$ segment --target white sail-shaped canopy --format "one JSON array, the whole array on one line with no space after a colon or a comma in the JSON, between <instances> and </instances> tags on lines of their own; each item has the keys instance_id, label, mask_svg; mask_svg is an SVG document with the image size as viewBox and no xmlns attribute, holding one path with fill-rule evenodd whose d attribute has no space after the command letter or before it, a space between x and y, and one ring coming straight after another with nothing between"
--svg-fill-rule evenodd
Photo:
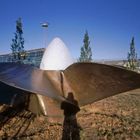
<instances>
[{"instance_id":1,"label":"white sail-shaped canopy","mask_svg":"<svg viewBox=\"0 0 140 140\"><path fill-rule=\"evenodd\" d=\"M40 69L45 70L63 70L65 69L74 62L74 60L71 55L68 49L64 43L61 39L57 37L58 38L54 38L50 44L48 46L45 51L40 65Z\"/></svg>"}]
</instances>

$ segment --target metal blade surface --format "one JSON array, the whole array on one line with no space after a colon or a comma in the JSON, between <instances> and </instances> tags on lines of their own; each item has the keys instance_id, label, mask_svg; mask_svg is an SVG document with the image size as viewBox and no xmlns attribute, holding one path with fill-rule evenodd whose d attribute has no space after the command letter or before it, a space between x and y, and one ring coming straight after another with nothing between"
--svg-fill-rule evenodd
<instances>
[{"instance_id":1,"label":"metal blade surface","mask_svg":"<svg viewBox=\"0 0 140 140\"><path fill-rule=\"evenodd\" d=\"M140 74L120 68L108 65L93 63L75 63L67 68L64 72L65 77L67 80L74 93L73 93L79 103L80 106L88 104L105 98L113 95L121 93L127 91L135 89L140 88Z\"/></svg>"}]
</instances>

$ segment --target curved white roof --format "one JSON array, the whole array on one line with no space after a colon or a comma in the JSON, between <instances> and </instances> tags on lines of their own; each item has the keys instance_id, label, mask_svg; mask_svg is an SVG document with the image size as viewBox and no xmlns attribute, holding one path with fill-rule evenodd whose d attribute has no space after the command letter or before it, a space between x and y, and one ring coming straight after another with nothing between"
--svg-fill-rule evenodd
<instances>
[{"instance_id":1,"label":"curved white roof","mask_svg":"<svg viewBox=\"0 0 140 140\"><path fill-rule=\"evenodd\" d=\"M74 60L71 55L68 49L64 43L61 39L57 37L58 38L54 38L51 42L46 49L42 58L41 64L40 65L40 69L45 70L63 70L65 69L74 62Z\"/></svg>"}]
</instances>

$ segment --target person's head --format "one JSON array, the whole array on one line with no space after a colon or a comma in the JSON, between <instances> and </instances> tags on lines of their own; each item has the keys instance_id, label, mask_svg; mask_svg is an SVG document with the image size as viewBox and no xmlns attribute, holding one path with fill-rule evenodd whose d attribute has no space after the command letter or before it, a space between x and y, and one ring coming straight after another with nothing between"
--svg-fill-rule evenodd
<instances>
[{"instance_id":1,"label":"person's head","mask_svg":"<svg viewBox=\"0 0 140 140\"><path fill-rule=\"evenodd\" d=\"M69 92L67 97L69 101L70 100L74 100L74 96L72 92Z\"/></svg>"}]
</instances>

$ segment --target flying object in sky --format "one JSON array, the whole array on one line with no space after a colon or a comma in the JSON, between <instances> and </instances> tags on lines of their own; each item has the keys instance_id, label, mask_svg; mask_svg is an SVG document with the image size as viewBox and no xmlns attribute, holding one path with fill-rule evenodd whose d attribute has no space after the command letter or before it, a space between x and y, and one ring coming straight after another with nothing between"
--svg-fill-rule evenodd
<instances>
[{"instance_id":1,"label":"flying object in sky","mask_svg":"<svg viewBox=\"0 0 140 140\"><path fill-rule=\"evenodd\" d=\"M49 25L49 23L47 22L45 22L41 24L42 27L47 28Z\"/></svg>"},{"instance_id":2,"label":"flying object in sky","mask_svg":"<svg viewBox=\"0 0 140 140\"><path fill-rule=\"evenodd\" d=\"M67 48L61 39L55 38L49 45L46 49L44 54L39 68L34 67L29 65L14 63L1 63L0 66L1 67L0 72L0 103L8 104L13 106L21 103L22 102L26 102L26 108L33 112L42 114L48 116L59 116L63 115L61 108L62 103L66 102L72 106L79 107L83 106L87 104L92 103L105 98L111 96L124 92L135 89L140 88L140 74L121 68L113 66L95 63L75 63L69 52ZM77 104L68 98L70 93L78 103ZM28 98L23 98L24 95Z\"/></svg>"}]
</instances>

